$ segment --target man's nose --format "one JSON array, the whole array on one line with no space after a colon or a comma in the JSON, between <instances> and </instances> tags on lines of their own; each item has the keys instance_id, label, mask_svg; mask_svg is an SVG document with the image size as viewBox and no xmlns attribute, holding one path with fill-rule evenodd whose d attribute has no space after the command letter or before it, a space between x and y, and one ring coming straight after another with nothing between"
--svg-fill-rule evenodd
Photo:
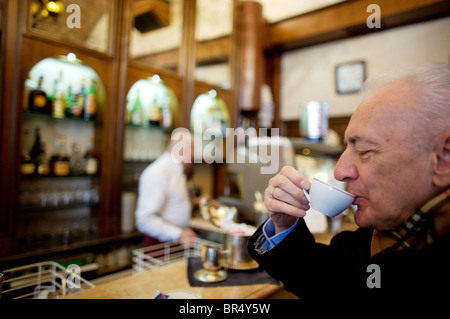
<instances>
[{"instance_id":1,"label":"man's nose","mask_svg":"<svg viewBox=\"0 0 450 319\"><path fill-rule=\"evenodd\" d=\"M334 173L334 177L338 180L344 182L348 182L357 178L358 176L358 172L355 163L354 164L348 150L345 150L340 157L335 167Z\"/></svg>"}]
</instances>

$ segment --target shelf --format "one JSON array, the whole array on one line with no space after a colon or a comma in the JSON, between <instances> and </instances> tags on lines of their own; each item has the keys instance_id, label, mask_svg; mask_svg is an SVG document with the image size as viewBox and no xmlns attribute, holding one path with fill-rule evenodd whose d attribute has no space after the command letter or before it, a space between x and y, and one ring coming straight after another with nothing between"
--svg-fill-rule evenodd
<instances>
[{"instance_id":1,"label":"shelf","mask_svg":"<svg viewBox=\"0 0 450 319\"><path fill-rule=\"evenodd\" d=\"M48 179L65 179L63 178L76 179L78 178L83 179L97 179L100 177L99 174L87 175L89 174L80 174L78 175L74 174L70 174L65 176L47 175L21 175L21 179L24 180L38 180L43 179L41 180Z\"/></svg>"},{"instance_id":2,"label":"shelf","mask_svg":"<svg viewBox=\"0 0 450 319\"><path fill-rule=\"evenodd\" d=\"M72 204L53 206L21 206L19 210L20 210L20 212L24 214L35 213L39 213L64 210L71 210L83 208L92 208L99 207L101 203L97 202L94 202L90 203L86 203Z\"/></svg>"},{"instance_id":3,"label":"shelf","mask_svg":"<svg viewBox=\"0 0 450 319\"><path fill-rule=\"evenodd\" d=\"M156 156L155 158L143 159L142 160L136 159L124 159L124 164L140 164L144 165L144 164L148 165L155 161L157 158Z\"/></svg>"},{"instance_id":4,"label":"shelf","mask_svg":"<svg viewBox=\"0 0 450 319\"><path fill-rule=\"evenodd\" d=\"M136 232L117 234L119 235L105 237L101 238L100 237L87 239L78 241L67 245L58 245L51 247L45 248L41 248L36 245L27 245L24 247L22 247L22 251L14 255L2 258L0 258L0 263L12 262L24 259L37 257L44 258L44 255L59 254L65 253L69 253L73 251L81 249L92 248L103 245L112 244L126 240L139 239L143 238L144 235L141 233L136 231Z\"/></svg>"},{"instance_id":5,"label":"shelf","mask_svg":"<svg viewBox=\"0 0 450 319\"><path fill-rule=\"evenodd\" d=\"M97 125L101 125L103 122L97 119L89 119L87 120L83 118L71 117L67 117L61 118L53 117L52 115L43 113L33 113L29 111L25 111L24 113L25 117L35 118L48 119L58 121L74 121L84 123L91 123Z\"/></svg>"},{"instance_id":6,"label":"shelf","mask_svg":"<svg viewBox=\"0 0 450 319\"><path fill-rule=\"evenodd\" d=\"M305 138L290 138L295 152L301 155L320 156L339 157L342 153L344 151L344 147L341 145L329 145L322 143L324 142L310 140Z\"/></svg>"},{"instance_id":7,"label":"shelf","mask_svg":"<svg viewBox=\"0 0 450 319\"><path fill-rule=\"evenodd\" d=\"M167 128L152 126L137 125L129 123L127 123L124 125L128 128L146 129L147 130L155 130L159 131L166 132L171 130L171 128Z\"/></svg>"}]
</instances>

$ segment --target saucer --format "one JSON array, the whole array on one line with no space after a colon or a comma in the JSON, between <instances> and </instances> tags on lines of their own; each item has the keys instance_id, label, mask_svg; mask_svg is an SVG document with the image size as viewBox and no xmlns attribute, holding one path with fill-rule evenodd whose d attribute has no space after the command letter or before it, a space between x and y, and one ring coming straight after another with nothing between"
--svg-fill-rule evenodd
<instances>
[{"instance_id":1,"label":"saucer","mask_svg":"<svg viewBox=\"0 0 450 319\"><path fill-rule=\"evenodd\" d=\"M204 282L212 283L216 282L220 282L225 280L228 278L228 274L225 270L213 271L208 270L204 269L199 269L194 273L194 277L198 280Z\"/></svg>"}]
</instances>

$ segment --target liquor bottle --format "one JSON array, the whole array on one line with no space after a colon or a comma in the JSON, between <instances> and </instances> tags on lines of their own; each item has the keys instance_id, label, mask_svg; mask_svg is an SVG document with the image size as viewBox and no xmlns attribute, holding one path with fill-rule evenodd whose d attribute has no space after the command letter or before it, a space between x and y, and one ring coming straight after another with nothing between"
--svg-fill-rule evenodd
<instances>
[{"instance_id":1,"label":"liquor bottle","mask_svg":"<svg viewBox=\"0 0 450 319\"><path fill-rule=\"evenodd\" d=\"M39 156L37 157L36 164L36 171L37 175L42 176L46 176L50 174L50 166L48 160L46 156L45 143L41 142L41 148Z\"/></svg>"},{"instance_id":2,"label":"liquor bottle","mask_svg":"<svg viewBox=\"0 0 450 319\"><path fill-rule=\"evenodd\" d=\"M34 160L39 156L41 149L41 138L40 129L38 125L35 129L35 138L34 143L30 151L30 155L33 160Z\"/></svg>"},{"instance_id":3,"label":"liquor bottle","mask_svg":"<svg viewBox=\"0 0 450 319\"><path fill-rule=\"evenodd\" d=\"M57 89L58 81L56 78L54 81L53 90L51 94L47 96L47 106L49 110L53 110L53 105L56 98Z\"/></svg>"},{"instance_id":4,"label":"liquor bottle","mask_svg":"<svg viewBox=\"0 0 450 319\"><path fill-rule=\"evenodd\" d=\"M80 175L85 173L83 160L81 154L81 147L79 143L73 143L72 146L72 153L70 162L71 170L72 174L76 175Z\"/></svg>"},{"instance_id":5,"label":"liquor bottle","mask_svg":"<svg viewBox=\"0 0 450 319\"><path fill-rule=\"evenodd\" d=\"M63 78L63 74L61 70L59 74L59 79L57 80L56 87L56 92L55 97L53 101L52 108L52 116L56 118L64 118L65 116L65 102L64 91Z\"/></svg>"},{"instance_id":6,"label":"liquor bottle","mask_svg":"<svg viewBox=\"0 0 450 319\"><path fill-rule=\"evenodd\" d=\"M35 163L31 160L31 155L30 157L29 153L24 151L21 158L21 164L20 166L21 174L25 176L33 175L35 172L36 167ZM24 133L24 141L28 141L29 130L25 128ZM27 149L27 148L28 147L24 148Z\"/></svg>"},{"instance_id":7,"label":"liquor bottle","mask_svg":"<svg viewBox=\"0 0 450 319\"><path fill-rule=\"evenodd\" d=\"M38 175L48 175L49 173L49 166L46 160L45 155L45 147L41 140L41 135L40 128L36 126L35 133L35 140L30 152L31 162L32 160L35 164L35 173Z\"/></svg>"},{"instance_id":8,"label":"liquor bottle","mask_svg":"<svg viewBox=\"0 0 450 319\"><path fill-rule=\"evenodd\" d=\"M32 112L42 113L46 113L48 114L50 113L50 109L48 108L47 99L47 94L42 90L43 76L41 75L38 82L38 86L35 90L31 90L29 94L28 103L28 109Z\"/></svg>"},{"instance_id":9,"label":"liquor bottle","mask_svg":"<svg viewBox=\"0 0 450 319\"><path fill-rule=\"evenodd\" d=\"M149 110L149 118L148 122L150 127L160 127L161 125L161 118L162 116L160 107L158 105L156 97L155 97L151 106Z\"/></svg>"},{"instance_id":10,"label":"liquor bottle","mask_svg":"<svg viewBox=\"0 0 450 319\"><path fill-rule=\"evenodd\" d=\"M78 109L74 112L73 112L76 117L82 117L84 111L86 99L85 84L85 79L84 76L81 80L81 87L79 93L77 93L75 97L76 103L76 109Z\"/></svg>"},{"instance_id":11,"label":"liquor bottle","mask_svg":"<svg viewBox=\"0 0 450 319\"><path fill-rule=\"evenodd\" d=\"M65 113L66 117L74 117L73 111L76 109L76 101L75 97L72 92L72 87L73 86L69 85L67 95L65 99Z\"/></svg>"},{"instance_id":12,"label":"liquor bottle","mask_svg":"<svg viewBox=\"0 0 450 319\"><path fill-rule=\"evenodd\" d=\"M138 87L135 100L131 113L131 123L136 126L141 126L143 123L143 110L142 105L140 99L140 91Z\"/></svg>"},{"instance_id":13,"label":"liquor bottle","mask_svg":"<svg viewBox=\"0 0 450 319\"><path fill-rule=\"evenodd\" d=\"M59 138L55 139L55 145L56 153L51 158L51 167L53 175L58 176L66 176L70 174L70 159L66 152L66 138L63 134Z\"/></svg>"},{"instance_id":14,"label":"liquor bottle","mask_svg":"<svg viewBox=\"0 0 450 319\"><path fill-rule=\"evenodd\" d=\"M98 173L98 169L99 163L98 159L95 155L94 150L94 146L93 137L91 137L91 141L90 145L87 150L84 157L84 161L85 165L84 166L84 170L87 175L94 175Z\"/></svg>"},{"instance_id":15,"label":"liquor bottle","mask_svg":"<svg viewBox=\"0 0 450 319\"><path fill-rule=\"evenodd\" d=\"M162 106L162 121L161 125L164 130L169 130L172 125L172 115L170 109L170 98L166 96L164 102Z\"/></svg>"},{"instance_id":16,"label":"liquor bottle","mask_svg":"<svg viewBox=\"0 0 450 319\"><path fill-rule=\"evenodd\" d=\"M36 167L35 163L31 160L31 157L27 154L24 153L21 158L21 163L20 170L22 175L27 176L33 175L35 173Z\"/></svg>"},{"instance_id":17,"label":"liquor bottle","mask_svg":"<svg viewBox=\"0 0 450 319\"><path fill-rule=\"evenodd\" d=\"M97 100L96 88L95 81L91 79L91 84L90 84L88 93L86 98L84 110L84 118L85 120L94 119L96 116L97 107L97 103L96 98Z\"/></svg>"}]
</instances>

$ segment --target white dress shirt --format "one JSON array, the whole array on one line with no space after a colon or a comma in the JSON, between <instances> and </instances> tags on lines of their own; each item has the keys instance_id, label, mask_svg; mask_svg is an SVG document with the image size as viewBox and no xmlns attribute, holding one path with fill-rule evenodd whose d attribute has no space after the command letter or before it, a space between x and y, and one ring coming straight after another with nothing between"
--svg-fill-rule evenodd
<instances>
[{"instance_id":1,"label":"white dress shirt","mask_svg":"<svg viewBox=\"0 0 450 319\"><path fill-rule=\"evenodd\" d=\"M167 151L143 171L139 179L137 207L136 210L136 224L139 231L147 235L155 238L162 242L167 241L178 240L183 228L188 228L191 219L192 207L187 188L187 179L184 173L183 165L175 162Z\"/></svg>"}]
</instances>

